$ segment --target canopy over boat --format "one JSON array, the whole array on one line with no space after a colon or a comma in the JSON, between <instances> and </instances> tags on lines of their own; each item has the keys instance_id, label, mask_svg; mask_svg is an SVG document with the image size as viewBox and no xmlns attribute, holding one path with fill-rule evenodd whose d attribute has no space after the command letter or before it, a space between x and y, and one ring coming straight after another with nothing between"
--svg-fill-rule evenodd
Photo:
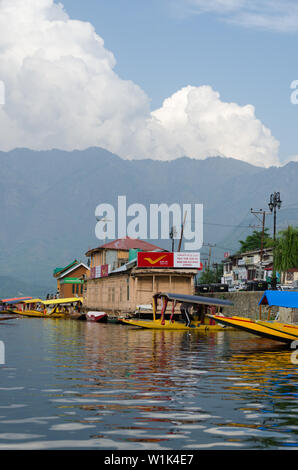
<instances>
[{"instance_id":1,"label":"canopy over boat","mask_svg":"<svg viewBox=\"0 0 298 470\"><path fill-rule=\"evenodd\" d=\"M277 306L281 307L292 308L298 308L298 291L274 291L266 290L263 296L259 302L259 305Z\"/></svg>"},{"instance_id":2,"label":"canopy over boat","mask_svg":"<svg viewBox=\"0 0 298 470\"><path fill-rule=\"evenodd\" d=\"M83 298L79 297L74 297L72 298L68 298L52 299L44 301L42 301L44 305L54 305L65 304L69 304L79 302L83 303Z\"/></svg>"},{"instance_id":3,"label":"canopy over boat","mask_svg":"<svg viewBox=\"0 0 298 470\"><path fill-rule=\"evenodd\" d=\"M7 304L11 305L25 301L30 299L33 297L21 297L17 298L13 298L5 299L1 299L1 302Z\"/></svg>"},{"instance_id":4,"label":"canopy over boat","mask_svg":"<svg viewBox=\"0 0 298 470\"><path fill-rule=\"evenodd\" d=\"M29 304L42 303L44 303L42 302L44 301L39 298L35 298L35 299L26 300L22 302L19 303Z\"/></svg>"},{"instance_id":5,"label":"canopy over boat","mask_svg":"<svg viewBox=\"0 0 298 470\"><path fill-rule=\"evenodd\" d=\"M187 303L193 305L195 304L213 306L234 306L233 302L228 300L208 297L202 296L187 295L183 294L167 293L158 293L153 296L156 298L165 298L169 301L174 301L183 303Z\"/></svg>"}]
</instances>

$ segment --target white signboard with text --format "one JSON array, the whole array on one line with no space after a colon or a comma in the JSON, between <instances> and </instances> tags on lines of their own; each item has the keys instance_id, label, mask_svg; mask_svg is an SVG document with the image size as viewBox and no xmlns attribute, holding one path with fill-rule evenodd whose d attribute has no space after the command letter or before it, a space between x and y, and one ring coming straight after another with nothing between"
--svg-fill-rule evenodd
<instances>
[{"instance_id":1,"label":"white signboard with text","mask_svg":"<svg viewBox=\"0 0 298 470\"><path fill-rule=\"evenodd\" d=\"M179 268L195 268L199 269L201 268L200 257L200 253L196 252L190 253L192 252L175 252L174 255L174 267Z\"/></svg>"}]
</instances>

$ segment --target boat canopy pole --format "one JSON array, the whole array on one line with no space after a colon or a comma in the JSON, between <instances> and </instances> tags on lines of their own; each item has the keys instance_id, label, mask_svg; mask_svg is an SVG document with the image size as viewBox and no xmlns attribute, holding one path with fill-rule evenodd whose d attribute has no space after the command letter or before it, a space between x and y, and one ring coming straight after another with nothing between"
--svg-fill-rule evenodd
<instances>
[{"instance_id":1,"label":"boat canopy pole","mask_svg":"<svg viewBox=\"0 0 298 470\"><path fill-rule=\"evenodd\" d=\"M156 320L157 304L158 303L157 298L156 296L153 296L153 318L154 322Z\"/></svg>"},{"instance_id":2,"label":"boat canopy pole","mask_svg":"<svg viewBox=\"0 0 298 470\"><path fill-rule=\"evenodd\" d=\"M177 302L173 300L172 305L172 312L170 318L170 322L173 323L174 323L173 318L174 313L176 305Z\"/></svg>"},{"instance_id":3,"label":"boat canopy pole","mask_svg":"<svg viewBox=\"0 0 298 470\"><path fill-rule=\"evenodd\" d=\"M165 312L167 307L168 301L169 300L165 297L162 298L163 301L161 315L161 324L164 325L165 325Z\"/></svg>"}]
</instances>

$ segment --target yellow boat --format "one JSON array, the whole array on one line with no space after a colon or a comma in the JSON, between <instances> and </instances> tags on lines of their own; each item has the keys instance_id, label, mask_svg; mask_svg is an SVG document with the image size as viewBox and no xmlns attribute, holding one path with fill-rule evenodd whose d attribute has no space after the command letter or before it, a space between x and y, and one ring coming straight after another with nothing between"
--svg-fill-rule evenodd
<instances>
[{"instance_id":1,"label":"yellow boat","mask_svg":"<svg viewBox=\"0 0 298 470\"><path fill-rule=\"evenodd\" d=\"M298 308L298 292L276 291L265 291L259 303L260 308L259 319L254 320L248 318L235 316L227 317L216 315L208 315L213 319L219 323L227 326L231 326L264 338L281 342L289 345L293 342L298 340L298 325L285 323L274 320L270 321L271 308L275 306L287 308ZM267 320L262 320L262 309L263 305L269 307L267 316Z\"/></svg>"},{"instance_id":2,"label":"yellow boat","mask_svg":"<svg viewBox=\"0 0 298 470\"><path fill-rule=\"evenodd\" d=\"M51 299L52 300L31 299L23 302L23 308L21 309L15 310L14 314L15 313L22 316L40 318L65 318L70 315L72 307L77 304L78 307L80 307L84 299L76 297L73 298Z\"/></svg>"},{"instance_id":3,"label":"yellow boat","mask_svg":"<svg viewBox=\"0 0 298 470\"><path fill-rule=\"evenodd\" d=\"M265 326L278 331L283 332L286 334L293 336L298 340L298 325L295 325L283 323L276 321L271 322L261 321L257 320L258 324Z\"/></svg>"},{"instance_id":4,"label":"yellow boat","mask_svg":"<svg viewBox=\"0 0 298 470\"><path fill-rule=\"evenodd\" d=\"M19 303L20 305L23 301L32 299L32 297L19 297L17 298L12 298L2 299L0 302L0 314L14 314L16 309L18 309Z\"/></svg>"},{"instance_id":5,"label":"yellow boat","mask_svg":"<svg viewBox=\"0 0 298 470\"><path fill-rule=\"evenodd\" d=\"M142 328L165 330L181 330L204 331L215 331L222 330L222 326L217 324L214 320L207 317L207 313L210 312L216 313L216 309L233 305L233 303L227 300L197 296L167 293L158 293L153 296L153 316L152 320L146 320L134 318L120 320L125 324ZM181 304L180 309L184 320L174 320L175 308L178 302ZM165 318L168 302L172 302L172 308L169 320ZM158 307L158 299L162 302L160 315L157 313ZM194 310L191 315L190 309Z\"/></svg>"}]
</instances>

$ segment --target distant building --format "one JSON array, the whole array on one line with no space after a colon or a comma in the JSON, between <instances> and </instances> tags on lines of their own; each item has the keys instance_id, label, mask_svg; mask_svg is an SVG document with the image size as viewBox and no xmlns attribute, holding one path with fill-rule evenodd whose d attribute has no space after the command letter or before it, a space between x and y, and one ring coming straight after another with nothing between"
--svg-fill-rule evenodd
<instances>
[{"instance_id":1,"label":"distant building","mask_svg":"<svg viewBox=\"0 0 298 470\"><path fill-rule=\"evenodd\" d=\"M137 267L137 251L154 252L158 251L168 253L166 250L141 240L126 238L117 240L88 251L85 255L91 258L90 267L90 276L87 281L84 293L84 307L91 310L100 310L117 315L136 311L139 306L147 306L151 304L153 293L163 291L190 294L194 294L195 287L194 282L198 269L183 268Z\"/></svg>"},{"instance_id":2,"label":"distant building","mask_svg":"<svg viewBox=\"0 0 298 470\"><path fill-rule=\"evenodd\" d=\"M284 274L284 284L293 286L298 287L298 268L291 268L285 273Z\"/></svg>"},{"instance_id":3,"label":"distant building","mask_svg":"<svg viewBox=\"0 0 298 470\"><path fill-rule=\"evenodd\" d=\"M129 237L115 240L90 250L85 255L90 258L90 266L91 270L90 275L91 278L99 278L105 273L110 272L127 263L131 259L136 256L137 251L168 251L145 241L137 239L133 239Z\"/></svg>"},{"instance_id":4,"label":"distant building","mask_svg":"<svg viewBox=\"0 0 298 470\"><path fill-rule=\"evenodd\" d=\"M262 264L261 261L261 250L254 250L238 254L232 255L224 259L223 264L223 270L222 283L232 286L238 285L244 282L256 280L267 280L270 276L272 272L273 262L273 248L263 249L262 256Z\"/></svg>"},{"instance_id":5,"label":"distant building","mask_svg":"<svg viewBox=\"0 0 298 470\"><path fill-rule=\"evenodd\" d=\"M75 260L64 268L55 268L53 275L57 280L57 292L59 292L59 298L66 298L83 295L84 285L85 280L89 277L90 271L89 267L83 263Z\"/></svg>"},{"instance_id":6,"label":"distant building","mask_svg":"<svg viewBox=\"0 0 298 470\"><path fill-rule=\"evenodd\" d=\"M151 305L153 293L164 291L169 292L194 295L195 285L194 281L198 270L187 268L183 269L171 268L139 268L135 259L109 273L109 275L101 278L89 278L87 282L87 287L84 293L84 304L87 309L93 310L102 310L108 313L119 314L133 312L145 305Z\"/></svg>"}]
</instances>

